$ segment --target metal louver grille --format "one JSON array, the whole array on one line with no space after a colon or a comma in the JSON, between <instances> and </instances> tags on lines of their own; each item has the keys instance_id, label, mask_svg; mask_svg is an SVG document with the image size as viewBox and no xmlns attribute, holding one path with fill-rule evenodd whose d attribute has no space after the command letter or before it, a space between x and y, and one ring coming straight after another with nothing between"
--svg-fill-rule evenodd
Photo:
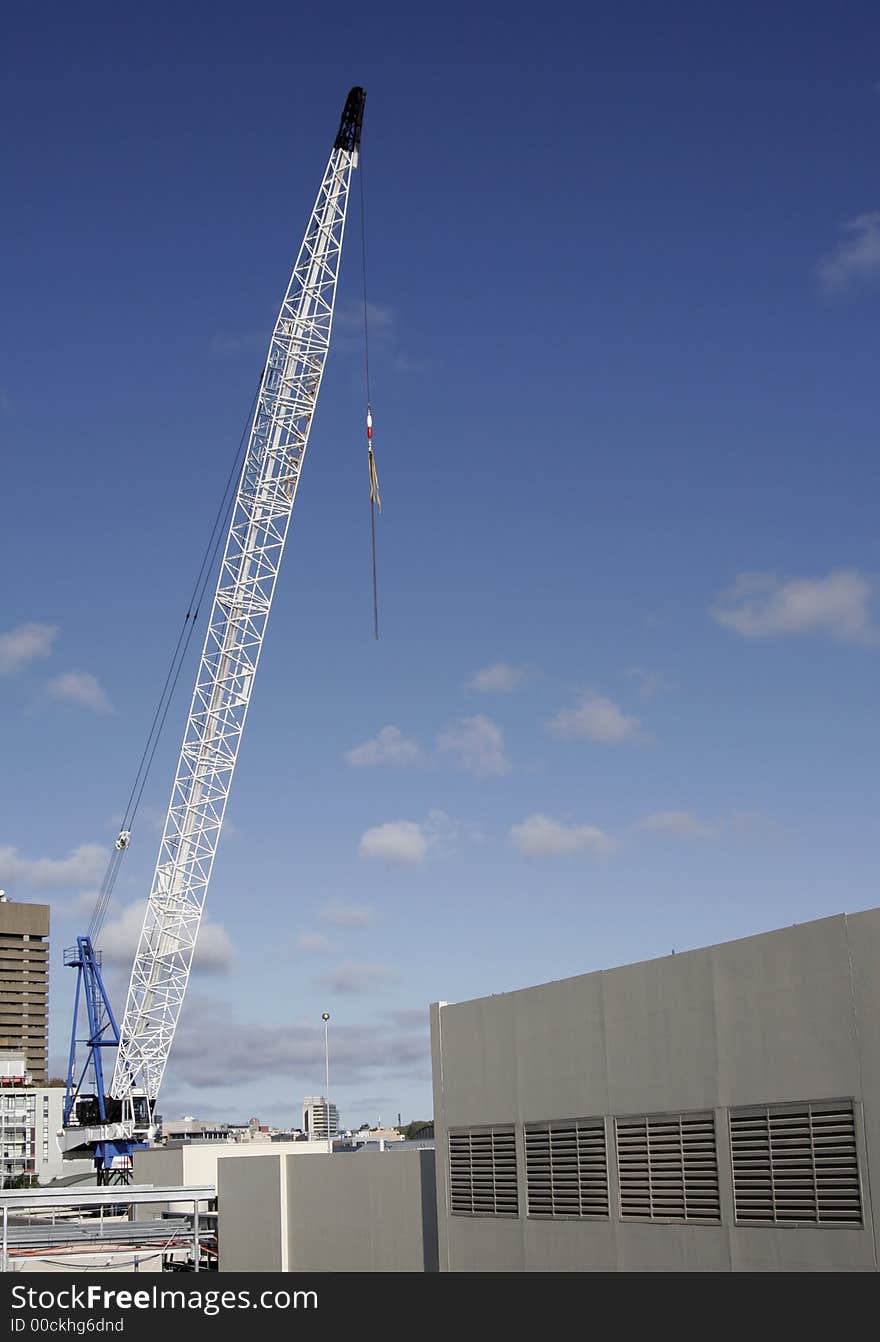
<instances>
[{"instance_id":1,"label":"metal louver grille","mask_svg":"<svg viewBox=\"0 0 880 1342\"><path fill-rule=\"evenodd\" d=\"M730 1127L735 1213L737 1221L773 1223L862 1224L862 1214L853 1104L847 1100L731 1109Z\"/></svg>"},{"instance_id":2,"label":"metal louver grille","mask_svg":"<svg viewBox=\"0 0 880 1342\"><path fill-rule=\"evenodd\" d=\"M608 1219L609 1213L608 1178L604 1119L594 1118L525 1125L525 1133L528 1215L535 1217L590 1217Z\"/></svg>"},{"instance_id":3,"label":"metal louver grille","mask_svg":"<svg viewBox=\"0 0 880 1342\"><path fill-rule=\"evenodd\" d=\"M720 1207L714 1113L706 1112L621 1118L616 1120L617 1152L621 1218L625 1219L704 1222L720 1220Z\"/></svg>"},{"instance_id":4,"label":"metal louver grille","mask_svg":"<svg viewBox=\"0 0 880 1342\"><path fill-rule=\"evenodd\" d=\"M449 1133L450 1207L452 1215L518 1216L518 1197L515 1130L513 1126L454 1130Z\"/></svg>"}]
</instances>

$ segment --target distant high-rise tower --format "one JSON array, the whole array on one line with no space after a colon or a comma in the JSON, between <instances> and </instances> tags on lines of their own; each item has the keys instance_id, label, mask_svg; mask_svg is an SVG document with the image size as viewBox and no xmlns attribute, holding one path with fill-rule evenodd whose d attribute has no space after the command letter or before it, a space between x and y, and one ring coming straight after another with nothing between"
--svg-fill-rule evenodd
<instances>
[{"instance_id":1,"label":"distant high-rise tower","mask_svg":"<svg viewBox=\"0 0 880 1342\"><path fill-rule=\"evenodd\" d=\"M49 905L12 902L0 891L0 1052L24 1055L27 1071L36 1087L48 1082L48 992Z\"/></svg>"},{"instance_id":2,"label":"distant high-rise tower","mask_svg":"<svg viewBox=\"0 0 880 1342\"><path fill-rule=\"evenodd\" d=\"M302 1112L302 1124L303 1130L311 1140L324 1140L337 1134L338 1130L338 1117L337 1106L330 1102L323 1096L304 1098ZM329 1131L328 1128L328 1111L329 1113Z\"/></svg>"}]
</instances>

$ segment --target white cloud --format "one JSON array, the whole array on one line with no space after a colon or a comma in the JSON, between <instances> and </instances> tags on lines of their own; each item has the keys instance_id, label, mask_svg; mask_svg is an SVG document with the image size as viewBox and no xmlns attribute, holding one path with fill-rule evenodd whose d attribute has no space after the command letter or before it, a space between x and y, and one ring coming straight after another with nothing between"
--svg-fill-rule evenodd
<instances>
[{"instance_id":1,"label":"white cloud","mask_svg":"<svg viewBox=\"0 0 880 1342\"><path fill-rule=\"evenodd\" d=\"M717 824L701 821L691 811L659 811L644 817L638 824L637 828L650 832L667 835L679 838L704 840L719 838L720 828Z\"/></svg>"},{"instance_id":2,"label":"white cloud","mask_svg":"<svg viewBox=\"0 0 880 1342\"><path fill-rule=\"evenodd\" d=\"M513 666L504 662L497 662L481 669L474 673L466 683L467 689L485 693L502 692L510 692L520 685L527 675L525 668Z\"/></svg>"},{"instance_id":3,"label":"white cloud","mask_svg":"<svg viewBox=\"0 0 880 1342\"><path fill-rule=\"evenodd\" d=\"M478 826L462 823L436 807L430 811L424 821L399 820L382 824L369 829L362 835L359 846L360 856L370 860L378 860L392 866L414 866L420 864L429 854L433 857L446 857L460 846L462 841L479 843L483 836Z\"/></svg>"},{"instance_id":4,"label":"white cloud","mask_svg":"<svg viewBox=\"0 0 880 1342\"><path fill-rule=\"evenodd\" d=\"M105 965L128 969L133 961L143 924L147 901L141 900L123 909L117 917L106 923L99 938L99 945ZM234 957L234 948L226 928L205 916L202 920L196 943L192 967L194 972L205 974L224 974L230 970Z\"/></svg>"},{"instance_id":5,"label":"white cloud","mask_svg":"<svg viewBox=\"0 0 880 1342\"><path fill-rule=\"evenodd\" d=\"M66 914L74 913L79 916L89 915L93 913L99 897L98 890L91 889L81 891L57 911ZM115 913L117 907L115 901L111 900L108 908ZM56 910L53 909L53 917Z\"/></svg>"},{"instance_id":6,"label":"white cloud","mask_svg":"<svg viewBox=\"0 0 880 1342\"><path fill-rule=\"evenodd\" d=\"M332 899L321 912L321 920L336 926L365 926L375 922L375 911L370 905L348 904Z\"/></svg>"},{"instance_id":7,"label":"white cloud","mask_svg":"<svg viewBox=\"0 0 880 1342\"><path fill-rule=\"evenodd\" d=\"M860 286L880 283L880 211L861 213L843 225L843 231L847 235L828 256L822 259L817 268L820 286L827 295L837 295Z\"/></svg>"},{"instance_id":8,"label":"white cloud","mask_svg":"<svg viewBox=\"0 0 880 1342\"><path fill-rule=\"evenodd\" d=\"M60 675L49 682L47 686L48 692L53 698L78 704L100 713L113 713L113 708L106 693L94 675L87 672L71 672Z\"/></svg>"},{"instance_id":9,"label":"white cloud","mask_svg":"<svg viewBox=\"0 0 880 1342\"><path fill-rule=\"evenodd\" d=\"M58 859L42 857L33 859L23 858L15 847L7 846L0 847L0 882L11 885L16 884L31 888L49 888L69 886L93 886L103 878L109 855L103 846L96 844L84 844L72 850L66 857Z\"/></svg>"},{"instance_id":10,"label":"white cloud","mask_svg":"<svg viewBox=\"0 0 880 1342\"><path fill-rule=\"evenodd\" d=\"M478 777L499 776L509 773L510 763L506 753L503 731L496 723L485 715L481 714L460 719L437 734L436 743L439 751L451 755L459 768Z\"/></svg>"},{"instance_id":11,"label":"white cloud","mask_svg":"<svg viewBox=\"0 0 880 1342\"><path fill-rule=\"evenodd\" d=\"M658 672L649 670L642 667L627 667L624 673L628 678L637 680L640 697L651 699L668 692L674 687Z\"/></svg>"},{"instance_id":12,"label":"white cloud","mask_svg":"<svg viewBox=\"0 0 880 1342\"><path fill-rule=\"evenodd\" d=\"M425 1029L429 1029L430 1021L429 1009L424 1006L415 1008L392 1010L387 1013L390 1019L399 1026Z\"/></svg>"},{"instance_id":13,"label":"white cloud","mask_svg":"<svg viewBox=\"0 0 880 1342\"><path fill-rule=\"evenodd\" d=\"M358 302L344 302L337 305L334 318L334 336L337 344L341 341L346 346L350 343L358 342L362 345L363 340L364 320L363 305ZM376 343L386 343L390 338L396 324L395 312L387 305L371 302L367 302L367 313L371 346Z\"/></svg>"},{"instance_id":14,"label":"white cloud","mask_svg":"<svg viewBox=\"0 0 880 1342\"><path fill-rule=\"evenodd\" d=\"M366 994L386 986L397 977L391 969L386 966L378 964L362 964L345 962L316 979L315 986L335 994Z\"/></svg>"},{"instance_id":15,"label":"white cloud","mask_svg":"<svg viewBox=\"0 0 880 1342\"><path fill-rule=\"evenodd\" d=\"M381 765L404 767L416 764L421 760L421 748L415 740L406 737L396 725L388 725L379 730L377 735L348 751L345 757L348 764L353 767L365 767Z\"/></svg>"},{"instance_id":16,"label":"white cloud","mask_svg":"<svg viewBox=\"0 0 880 1342\"><path fill-rule=\"evenodd\" d=\"M392 357L391 365L395 372L403 374L408 374L422 372L434 368L434 361L430 358L415 356L404 350L397 350Z\"/></svg>"},{"instance_id":17,"label":"white cloud","mask_svg":"<svg viewBox=\"0 0 880 1342\"><path fill-rule=\"evenodd\" d=\"M182 1112L192 1112L208 1087L227 1087L231 1076L241 1085L274 1080L281 1076L295 1087L289 1094L309 1094L324 1074L324 1032L320 1021L298 1021L292 1029L290 1020L276 1021L265 1017L245 1022L239 1021L227 1000L207 1000L190 992L184 1005L169 1064L168 1078L162 1094L169 1096L173 1088L184 1085L190 1097ZM371 1020L352 1025L331 1021L331 1082L341 1085L356 1083L385 1087L388 1078L420 1078L429 1068L429 1046L424 1028Z\"/></svg>"},{"instance_id":18,"label":"white cloud","mask_svg":"<svg viewBox=\"0 0 880 1342\"><path fill-rule=\"evenodd\" d=\"M420 824L410 821L401 820L387 823L369 829L360 837L359 854L366 859L383 861L389 865L406 866L416 865L423 861L428 852L429 841Z\"/></svg>"},{"instance_id":19,"label":"white cloud","mask_svg":"<svg viewBox=\"0 0 880 1342\"><path fill-rule=\"evenodd\" d=\"M534 813L519 824L512 826L509 833L512 842L525 857L545 857L584 851L599 855L609 855L619 847L617 840L597 827L588 825L567 825L540 813Z\"/></svg>"},{"instance_id":20,"label":"white cloud","mask_svg":"<svg viewBox=\"0 0 880 1342\"><path fill-rule=\"evenodd\" d=\"M367 305L370 350L380 353L385 365L401 375L422 371L431 366L432 361L414 353L411 347L404 347L405 334L402 330L398 312L387 305L370 301ZM336 307L334 319L334 345L337 351L362 355L364 338L364 315L362 302L339 302ZM381 436L381 424L377 429Z\"/></svg>"},{"instance_id":21,"label":"white cloud","mask_svg":"<svg viewBox=\"0 0 880 1342\"><path fill-rule=\"evenodd\" d=\"M598 743L613 745L642 741L646 739L638 718L625 714L613 700L590 691L581 694L574 708L560 711L547 725L552 734L568 739L584 738Z\"/></svg>"},{"instance_id":22,"label":"white cloud","mask_svg":"<svg viewBox=\"0 0 880 1342\"><path fill-rule=\"evenodd\" d=\"M57 627L45 624L32 622L20 625L0 635L0 674L10 674L19 670L28 662L37 658L45 658L49 655L58 631Z\"/></svg>"},{"instance_id":23,"label":"white cloud","mask_svg":"<svg viewBox=\"0 0 880 1342\"><path fill-rule=\"evenodd\" d=\"M870 606L874 593L874 585L866 576L853 569L831 571L826 577L814 579L796 577L785 579L774 573L751 572L740 574L730 588L719 594L709 611L717 622L748 638L821 633L828 634L840 641L871 643L877 642L877 630L872 620Z\"/></svg>"},{"instance_id":24,"label":"white cloud","mask_svg":"<svg viewBox=\"0 0 880 1342\"><path fill-rule=\"evenodd\" d=\"M235 958L235 949L229 934L223 925L203 918L196 945L193 963L193 972L204 974L224 974L230 970Z\"/></svg>"},{"instance_id":25,"label":"white cloud","mask_svg":"<svg viewBox=\"0 0 880 1342\"><path fill-rule=\"evenodd\" d=\"M328 951L332 949L332 943L326 935L319 933L304 932L299 934L296 940L296 948L306 953L319 953Z\"/></svg>"},{"instance_id":26,"label":"white cloud","mask_svg":"<svg viewBox=\"0 0 880 1342\"><path fill-rule=\"evenodd\" d=\"M427 818L420 827L426 838L430 852L435 856L447 856L458 848L462 841L478 843L483 841L483 834L479 825L461 822L440 809L435 808L430 811Z\"/></svg>"}]
</instances>

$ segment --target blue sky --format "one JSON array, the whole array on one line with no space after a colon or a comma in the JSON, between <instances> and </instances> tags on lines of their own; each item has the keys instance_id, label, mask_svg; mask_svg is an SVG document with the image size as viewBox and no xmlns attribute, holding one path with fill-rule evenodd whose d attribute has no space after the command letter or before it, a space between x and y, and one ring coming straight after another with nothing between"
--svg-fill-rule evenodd
<instances>
[{"instance_id":1,"label":"blue sky","mask_svg":"<svg viewBox=\"0 0 880 1342\"><path fill-rule=\"evenodd\" d=\"M358 193L355 182L335 334L209 898L201 967L194 975L160 1104L163 1112L287 1122L324 1083L320 1012L331 1011L331 1088L346 1122L430 1113L426 1004L482 995L877 904L877 323L880 312L880 54L874 5L625 5L525 6L335 7L334 15L262 6L56 7L7 17L0 75L6 198L2 212L0 402L4 502L0 620L0 881L14 898L52 902L52 1056L64 1059L74 981L59 952L84 927L346 93L355 82L367 87L364 156L376 443L384 509L379 534L381 641L373 643L363 417ZM149 884L195 666L189 658L104 935L120 1010L139 912Z\"/></svg>"}]
</instances>

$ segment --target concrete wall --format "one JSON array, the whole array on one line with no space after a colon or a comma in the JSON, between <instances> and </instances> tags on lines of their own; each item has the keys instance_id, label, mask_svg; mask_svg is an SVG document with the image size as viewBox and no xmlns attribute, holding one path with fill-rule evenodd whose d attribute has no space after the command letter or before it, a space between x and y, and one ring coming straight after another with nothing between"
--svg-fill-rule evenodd
<instances>
[{"instance_id":1,"label":"concrete wall","mask_svg":"<svg viewBox=\"0 0 880 1342\"><path fill-rule=\"evenodd\" d=\"M184 1184L183 1169L183 1151L179 1148L156 1147L152 1149L133 1152L133 1163L132 1182L137 1185L159 1185L171 1187Z\"/></svg>"},{"instance_id":2,"label":"concrete wall","mask_svg":"<svg viewBox=\"0 0 880 1342\"><path fill-rule=\"evenodd\" d=\"M323 1141L310 1142L268 1143L183 1143L134 1152L133 1182L149 1184L192 1184L216 1182L218 1163L228 1158L252 1158L270 1154L303 1156L327 1153L327 1143Z\"/></svg>"},{"instance_id":3,"label":"concrete wall","mask_svg":"<svg viewBox=\"0 0 880 1342\"><path fill-rule=\"evenodd\" d=\"M437 1270L436 1186L433 1151L395 1152L366 1151L339 1155L324 1162L287 1161L287 1210L291 1268L306 1271L418 1272Z\"/></svg>"},{"instance_id":4,"label":"concrete wall","mask_svg":"<svg viewBox=\"0 0 880 1342\"><path fill-rule=\"evenodd\" d=\"M441 1270L650 1270L875 1269L878 1265L869 1188L880 1179L880 910L822 920L718 946L460 1004L435 1004L431 1010ZM735 1226L726 1107L850 1097L855 1103L865 1227ZM619 1219L613 1116L715 1110L722 1224L642 1223ZM607 1221L529 1219L525 1214L523 1122L605 1116L612 1203ZM448 1214L448 1129L510 1123L517 1125L519 1218Z\"/></svg>"},{"instance_id":5,"label":"concrete wall","mask_svg":"<svg viewBox=\"0 0 880 1342\"><path fill-rule=\"evenodd\" d=\"M415 1150L391 1155L387 1152L338 1153L328 1159L317 1161L267 1155L255 1162L224 1160L219 1167L219 1231L221 1271L318 1271L419 1272L437 1269L436 1186L433 1151Z\"/></svg>"},{"instance_id":6,"label":"concrete wall","mask_svg":"<svg viewBox=\"0 0 880 1342\"><path fill-rule=\"evenodd\" d=\"M224 1160L219 1167L218 1198L219 1271L274 1272L290 1270L286 1226L286 1171L282 1155L261 1154L257 1159L233 1158Z\"/></svg>"},{"instance_id":7,"label":"concrete wall","mask_svg":"<svg viewBox=\"0 0 880 1342\"><path fill-rule=\"evenodd\" d=\"M10 1255L8 1271L28 1274L41 1273L118 1272L162 1272L162 1253L152 1248L133 1250L127 1247L118 1251L108 1250L98 1253L72 1253L57 1249L45 1249L45 1257Z\"/></svg>"},{"instance_id":8,"label":"concrete wall","mask_svg":"<svg viewBox=\"0 0 880 1342\"><path fill-rule=\"evenodd\" d=\"M203 1144L186 1142L133 1152L133 1180L134 1184L174 1186L218 1183L218 1165L229 1158L250 1159L271 1153L280 1155L289 1154L301 1159L306 1155L327 1154L327 1141L310 1142L268 1143L243 1143L207 1142ZM166 1209L192 1211L191 1203L174 1204L139 1204L135 1219L150 1219ZM201 1208L206 1210L207 1204L201 1203Z\"/></svg>"}]
</instances>

